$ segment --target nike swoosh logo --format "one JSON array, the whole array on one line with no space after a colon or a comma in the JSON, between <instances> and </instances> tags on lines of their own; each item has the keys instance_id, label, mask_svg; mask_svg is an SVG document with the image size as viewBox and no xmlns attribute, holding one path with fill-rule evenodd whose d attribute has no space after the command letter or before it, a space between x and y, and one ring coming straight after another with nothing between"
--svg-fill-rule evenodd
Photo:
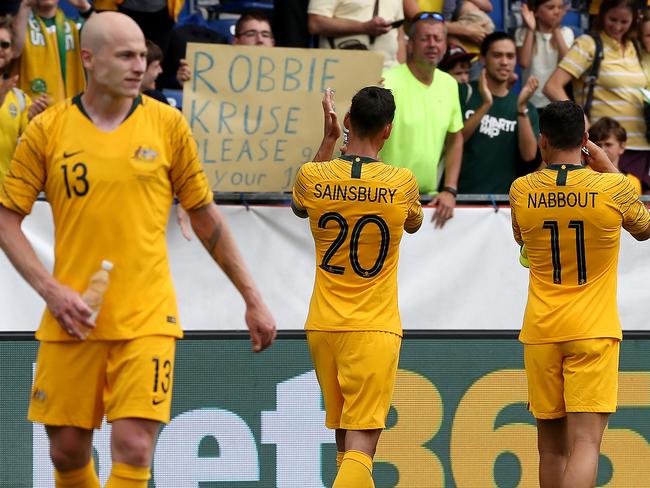
<instances>
[{"instance_id":1,"label":"nike swoosh logo","mask_svg":"<svg viewBox=\"0 0 650 488\"><path fill-rule=\"evenodd\" d=\"M66 159L76 155L84 151L82 150L78 151L69 153L65 152L63 154L63 158Z\"/></svg>"},{"instance_id":2,"label":"nike swoosh logo","mask_svg":"<svg viewBox=\"0 0 650 488\"><path fill-rule=\"evenodd\" d=\"M167 398L158 399L154 399L156 398L152 399L152 403L153 405L157 405L165 401L166 399Z\"/></svg>"}]
</instances>

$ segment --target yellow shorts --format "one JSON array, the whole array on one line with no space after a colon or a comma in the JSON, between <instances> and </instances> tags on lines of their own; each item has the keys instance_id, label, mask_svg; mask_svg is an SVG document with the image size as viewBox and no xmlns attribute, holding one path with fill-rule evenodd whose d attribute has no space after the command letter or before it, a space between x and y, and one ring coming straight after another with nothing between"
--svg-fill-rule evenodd
<instances>
[{"instance_id":1,"label":"yellow shorts","mask_svg":"<svg viewBox=\"0 0 650 488\"><path fill-rule=\"evenodd\" d=\"M326 413L326 426L331 429L363 430L384 428L386 419L390 408L399 356L401 339L398 335L388 332L375 331L341 332L307 331L307 340L317 376L322 391Z\"/></svg>"},{"instance_id":2,"label":"yellow shorts","mask_svg":"<svg viewBox=\"0 0 650 488\"><path fill-rule=\"evenodd\" d=\"M528 393L529 409L537 419L553 419L560 418L571 412L587 412L610 413L616 412L618 383L619 340L612 338L598 338L546 344L524 345L524 359L528 382Z\"/></svg>"},{"instance_id":3,"label":"yellow shorts","mask_svg":"<svg viewBox=\"0 0 650 488\"><path fill-rule=\"evenodd\" d=\"M109 422L120 418L140 418L169 423L170 413L176 338L169 336L147 336L125 341L49 342L40 342L36 370L28 415L28 420L54 426L74 426L86 429L99 428L105 413Z\"/></svg>"}]
</instances>

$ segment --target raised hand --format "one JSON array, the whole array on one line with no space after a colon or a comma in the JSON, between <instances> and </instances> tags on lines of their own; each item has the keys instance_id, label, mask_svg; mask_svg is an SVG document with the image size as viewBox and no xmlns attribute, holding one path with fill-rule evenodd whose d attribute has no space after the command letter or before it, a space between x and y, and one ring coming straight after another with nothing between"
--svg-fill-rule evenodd
<instances>
[{"instance_id":1,"label":"raised hand","mask_svg":"<svg viewBox=\"0 0 650 488\"><path fill-rule=\"evenodd\" d=\"M523 87L519 95L518 100L518 109L521 111L525 110L528 102L534 93L537 89L539 85L539 80L535 77L531 76Z\"/></svg>"},{"instance_id":2,"label":"raised hand","mask_svg":"<svg viewBox=\"0 0 650 488\"><path fill-rule=\"evenodd\" d=\"M485 105L493 105L493 96L489 88L487 81L487 72L485 68L483 68L480 75L479 80L478 89L479 87L479 92L483 101Z\"/></svg>"},{"instance_id":3,"label":"raised hand","mask_svg":"<svg viewBox=\"0 0 650 488\"><path fill-rule=\"evenodd\" d=\"M177 80L182 84L190 80L191 78L191 71L189 67L189 64L186 59L180 59L179 63L179 67L177 71L176 76Z\"/></svg>"},{"instance_id":4,"label":"raised hand","mask_svg":"<svg viewBox=\"0 0 650 488\"><path fill-rule=\"evenodd\" d=\"M49 98L47 94L43 94L34 100L28 109L28 120L30 120L43 111L48 108L49 104Z\"/></svg>"},{"instance_id":5,"label":"raised hand","mask_svg":"<svg viewBox=\"0 0 650 488\"><path fill-rule=\"evenodd\" d=\"M524 24L529 30L534 31L536 28L536 20L533 12L529 8L525 2L522 2L521 13Z\"/></svg>"}]
</instances>

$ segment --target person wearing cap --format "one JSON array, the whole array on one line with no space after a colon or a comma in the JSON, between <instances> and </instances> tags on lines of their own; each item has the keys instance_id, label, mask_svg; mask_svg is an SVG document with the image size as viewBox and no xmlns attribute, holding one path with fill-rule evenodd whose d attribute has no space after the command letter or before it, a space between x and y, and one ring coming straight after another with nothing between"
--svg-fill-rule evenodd
<instances>
[{"instance_id":1,"label":"person wearing cap","mask_svg":"<svg viewBox=\"0 0 650 488\"><path fill-rule=\"evenodd\" d=\"M407 62L384 72L384 85L393 92L397 108L391 137L387 140L380 154L382 161L388 161L392 166L408 168L414 173L421 193L433 195L432 204L437 206L432 221L440 228L452 217L456 202L457 184L462 154L462 129L463 125L458 94L458 83L448 74L436 68L446 50L446 28L443 15L435 12L421 12L404 26L408 35L407 52ZM439 192L438 164L444 149L445 156L445 170L443 189Z\"/></svg>"},{"instance_id":2,"label":"person wearing cap","mask_svg":"<svg viewBox=\"0 0 650 488\"><path fill-rule=\"evenodd\" d=\"M463 47L457 44L451 43L450 42L445 55L437 68L450 74L459 84L468 83L470 79L471 62L475 55L466 51Z\"/></svg>"},{"instance_id":3,"label":"person wearing cap","mask_svg":"<svg viewBox=\"0 0 650 488\"><path fill-rule=\"evenodd\" d=\"M516 64L516 50L514 40L504 32L496 32L487 36L481 47L480 61L484 67L478 82L460 85L460 101L465 124L462 133L464 141L463 156L459 182L459 192L475 194L507 194L513 181L535 162L537 154L538 117L536 109L529 101L538 86L537 78L530 77L518 95L510 89L509 81Z\"/></svg>"}]
</instances>

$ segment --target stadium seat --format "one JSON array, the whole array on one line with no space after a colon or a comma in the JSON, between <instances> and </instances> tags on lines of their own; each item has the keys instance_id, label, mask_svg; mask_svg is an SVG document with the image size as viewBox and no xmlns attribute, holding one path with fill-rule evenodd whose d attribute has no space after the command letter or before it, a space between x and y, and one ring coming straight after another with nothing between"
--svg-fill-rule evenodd
<instances>
[{"instance_id":1,"label":"stadium seat","mask_svg":"<svg viewBox=\"0 0 650 488\"><path fill-rule=\"evenodd\" d=\"M183 92L182 90L168 89L163 89L163 94L167 99L169 103L172 107L179 108L177 109L182 110L182 104Z\"/></svg>"},{"instance_id":2,"label":"stadium seat","mask_svg":"<svg viewBox=\"0 0 650 488\"><path fill-rule=\"evenodd\" d=\"M207 27L223 36L228 39L228 43L232 43L235 31L236 18L230 18L226 19L218 19L207 21Z\"/></svg>"}]
</instances>

